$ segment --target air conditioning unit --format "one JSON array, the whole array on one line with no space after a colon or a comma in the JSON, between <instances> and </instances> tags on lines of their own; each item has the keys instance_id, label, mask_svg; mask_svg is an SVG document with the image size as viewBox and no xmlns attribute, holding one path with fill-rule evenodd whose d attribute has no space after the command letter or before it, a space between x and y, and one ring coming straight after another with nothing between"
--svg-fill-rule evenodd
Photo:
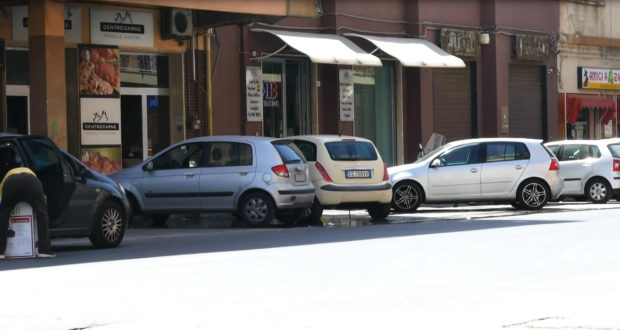
<instances>
[{"instance_id":1,"label":"air conditioning unit","mask_svg":"<svg viewBox=\"0 0 620 330\"><path fill-rule=\"evenodd\" d=\"M160 15L161 39L182 39L191 38L193 29L192 12L191 10L169 8L161 9Z\"/></svg>"}]
</instances>

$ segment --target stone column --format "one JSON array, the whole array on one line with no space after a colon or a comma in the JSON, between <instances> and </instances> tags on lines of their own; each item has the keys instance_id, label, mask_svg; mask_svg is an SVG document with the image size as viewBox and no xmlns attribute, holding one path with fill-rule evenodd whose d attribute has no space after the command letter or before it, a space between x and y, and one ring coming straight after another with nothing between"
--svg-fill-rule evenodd
<instances>
[{"instance_id":1,"label":"stone column","mask_svg":"<svg viewBox=\"0 0 620 330\"><path fill-rule=\"evenodd\" d=\"M67 148L67 117L65 67L64 14L64 3L50 0L30 0L29 5L29 35L28 44L29 48L30 84L30 113L31 133L36 134L46 135L63 148Z\"/></svg>"}]
</instances>

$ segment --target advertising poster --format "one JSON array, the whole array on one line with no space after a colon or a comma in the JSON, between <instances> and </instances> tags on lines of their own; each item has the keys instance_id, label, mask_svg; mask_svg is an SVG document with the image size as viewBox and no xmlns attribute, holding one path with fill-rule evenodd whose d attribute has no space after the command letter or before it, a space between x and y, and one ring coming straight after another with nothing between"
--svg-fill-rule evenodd
<instances>
[{"instance_id":1,"label":"advertising poster","mask_svg":"<svg viewBox=\"0 0 620 330\"><path fill-rule=\"evenodd\" d=\"M81 159L87 166L96 171L106 175L122 169L120 83L120 59L118 47L95 45L78 45L79 59L78 67L80 99L81 147Z\"/></svg>"},{"instance_id":2,"label":"advertising poster","mask_svg":"<svg viewBox=\"0 0 620 330\"><path fill-rule=\"evenodd\" d=\"M78 67L80 97L112 97L116 98L120 97L120 57L118 48L108 46L86 45L78 45L79 57L79 69Z\"/></svg>"},{"instance_id":3,"label":"advertising poster","mask_svg":"<svg viewBox=\"0 0 620 330\"><path fill-rule=\"evenodd\" d=\"M354 121L354 89L353 74L353 70L349 69L341 69L339 72L340 100L340 121Z\"/></svg>"},{"instance_id":4,"label":"advertising poster","mask_svg":"<svg viewBox=\"0 0 620 330\"><path fill-rule=\"evenodd\" d=\"M120 146L96 146L90 147L86 146L82 146L81 151L81 159L83 163L93 170L106 175L113 173L122 169L122 154Z\"/></svg>"},{"instance_id":5,"label":"advertising poster","mask_svg":"<svg viewBox=\"0 0 620 330\"><path fill-rule=\"evenodd\" d=\"M262 76L261 67L255 66L248 66L246 69L246 97L247 121L257 121L259 122L263 120L263 103L262 80Z\"/></svg>"}]
</instances>

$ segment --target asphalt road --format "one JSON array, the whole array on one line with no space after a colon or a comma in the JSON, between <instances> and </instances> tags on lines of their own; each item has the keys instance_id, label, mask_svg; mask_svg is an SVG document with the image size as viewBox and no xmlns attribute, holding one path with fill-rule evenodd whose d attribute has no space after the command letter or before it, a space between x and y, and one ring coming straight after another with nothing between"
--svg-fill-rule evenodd
<instances>
[{"instance_id":1,"label":"asphalt road","mask_svg":"<svg viewBox=\"0 0 620 330\"><path fill-rule=\"evenodd\" d=\"M58 239L53 241L56 259L0 260L0 282L4 283L0 313L0 329L175 329L198 328L221 329L502 329L551 328L574 329L620 329L615 303L620 294L620 256L616 253L620 248L620 204L595 205L584 203L562 203L548 206L541 212L521 212L502 205L487 205L451 207L426 207L412 215L391 215L387 224L366 225L364 211L348 212L331 211L325 216L327 227L282 228L131 228L119 248L103 250L92 249L87 239Z\"/></svg>"}]
</instances>

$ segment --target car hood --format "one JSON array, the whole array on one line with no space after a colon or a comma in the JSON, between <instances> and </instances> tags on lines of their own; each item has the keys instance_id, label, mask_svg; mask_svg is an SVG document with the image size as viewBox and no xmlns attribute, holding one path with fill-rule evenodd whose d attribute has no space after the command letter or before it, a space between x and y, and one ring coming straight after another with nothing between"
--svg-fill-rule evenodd
<instances>
[{"instance_id":1,"label":"car hood","mask_svg":"<svg viewBox=\"0 0 620 330\"><path fill-rule=\"evenodd\" d=\"M143 173L142 166L144 164L140 164L121 170L108 175L108 177L112 179L113 180L118 181L119 179L136 178L142 177L142 171Z\"/></svg>"},{"instance_id":2,"label":"car hood","mask_svg":"<svg viewBox=\"0 0 620 330\"><path fill-rule=\"evenodd\" d=\"M420 163L413 163L390 167L388 169L388 173L392 182L398 181L404 176L411 178L419 177L418 175L424 176L427 172L429 166L428 162L422 162Z\"/></svg>"}]
</instances>

